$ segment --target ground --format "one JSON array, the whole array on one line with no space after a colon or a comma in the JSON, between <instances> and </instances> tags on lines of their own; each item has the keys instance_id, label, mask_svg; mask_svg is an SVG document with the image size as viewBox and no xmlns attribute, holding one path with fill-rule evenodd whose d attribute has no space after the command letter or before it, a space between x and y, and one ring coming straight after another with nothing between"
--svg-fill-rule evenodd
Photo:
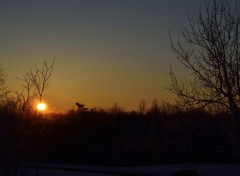
<instances>
[{"instance_id":1,"label":"ground","mask_svg":"<svg viewBox=\"0 0 240 176\"><path fill-rule=\"evenodd\" d=\"M110 176L117 175L145 175L152 176L150 175L168 176L172 176L173 173L180 170L193 170L197 172L201 176L240 176L240 164L217 164L211 163L213 164L203 164L199 165L191 164L171 165L151 166L127 167L114 167L98 166L76 165L51 164L26 164L22 167L18 169L18 176L36 176L34 175L43 176L41 175L48 176L102 176L106 175Z\"/></svg>"}]
</instances>

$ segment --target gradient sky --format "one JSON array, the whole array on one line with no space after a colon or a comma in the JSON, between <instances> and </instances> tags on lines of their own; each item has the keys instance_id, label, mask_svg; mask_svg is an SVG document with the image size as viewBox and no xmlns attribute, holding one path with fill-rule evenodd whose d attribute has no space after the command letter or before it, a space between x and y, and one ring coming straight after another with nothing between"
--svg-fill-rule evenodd
<instances>
[{"instance_id":1,"label":"gradient sky","mask_svg":"<svg viewBox=\"0 0 240 176\"><path fill-rule=\"evenodd\" d=\"M14 1L8 0L1 0L0 13L0 63L8 77L8 85L10 89L15 90L19 89L19 82L14 78L28 71L30 66L41 65L43 60L52 60L56 56L56 61L50 88L45 93L45 97L53 110L64 111L75 106L75 102L80 102L89 107L109 107L116 103L128 110L137 108L140 101L145 100L149 105L154 98L160 101L172 101L175 96L165 89L169 83L169 63L177 71L182 72L176 61L175 54L171 52L168 31L174 34L186 23L187 18L186 11L195 12L200 0L18 0Z\"/></svg>"}]
</instances>

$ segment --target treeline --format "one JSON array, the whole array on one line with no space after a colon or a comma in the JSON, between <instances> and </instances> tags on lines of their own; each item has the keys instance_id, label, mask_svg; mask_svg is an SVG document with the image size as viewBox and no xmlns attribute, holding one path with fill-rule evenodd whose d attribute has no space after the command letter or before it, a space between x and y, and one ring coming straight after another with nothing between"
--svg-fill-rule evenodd
<instances>
[{"instance_id":1,"label":"treeline","mask_svg":"<svg viewBox=\"0 0 240 176\"><path fill-rule=\"evenodd\" d=\"M238 162L240 146L239 135L239 128L234 118L226 113L221 113L211 114L201 110L192 109L187 111L175 106L170 105L166 106L158 106L153 104L150 108L136 112L127 112L116 105L107 110L97 109L72 110L67 113L61 114L56 114L20 113L7 111L3 108L0 109L0 155L1 165L12 163L33 162L48 162L103 165L148 165L195 162Z\"/></svg>"}]
</instances>

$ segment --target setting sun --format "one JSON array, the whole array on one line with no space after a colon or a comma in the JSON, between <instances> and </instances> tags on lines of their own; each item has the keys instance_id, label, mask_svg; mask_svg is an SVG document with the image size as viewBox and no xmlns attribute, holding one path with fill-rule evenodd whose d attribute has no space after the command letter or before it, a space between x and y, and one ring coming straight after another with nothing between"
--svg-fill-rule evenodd
<instances>
[{"instance_id":1,"label":"setting sun","mask_svg":"<svg viewBox=\"0 0 240 176\"><path fill-rule=\"evenodd\" d=\"M42 102L40 103L38 103L37 106L37 110L41 111L45 111L46 109L46 104Z\"/></svg>"}]
</instances>

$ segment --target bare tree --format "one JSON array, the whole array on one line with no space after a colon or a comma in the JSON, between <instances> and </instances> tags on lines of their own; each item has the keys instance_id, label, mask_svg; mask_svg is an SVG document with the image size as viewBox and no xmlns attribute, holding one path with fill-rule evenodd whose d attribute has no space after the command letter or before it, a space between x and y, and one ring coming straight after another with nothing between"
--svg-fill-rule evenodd
<instances>
[{"instance_id":1,"label":"bare tree","mask_svg":"<svg viewBox=\"0 0 240 176\"><path fill-rule=\"evenodd\" d=\"M5 82L5 76L1 70L0 73L0 100L2 105L9 111L17 111L23 113L29 113L31 110L33 105L33 101L38 95L41 103L43 96L43 94L48 87L50 82L54 64L55 62L55 58L51 64L49 64L45 59L45 62L44 60L41 68L40 68L35 65L35 66L33 70L30 66L30 70L21 77L17 77L16 79L21 81L20 87L21 85L22 89L19 91L9 91L6 89Z\"/></svg>"},{"instance_id":2,"label":"bare tree","mask_svg":"<svg viewBox=\"0 0 240 176\"><path fill-rule=\"evenodd\" d=\"M4 70L0 69L0 101L2 104L5 100L8 93L8 91L6 85L6 76L3 71Z\"/></svg>"},{"instance_id":3,"label":"bare tree","mask_svg":"<svg viewBox=\"0 0 240 176\"><path fill-rule=\"evenodd\" d=\"M51 64L50 64L45 60L44 60L41 68L40 68L35 65L34 71L31 67L29 72L30 76L30 80L33 85L33 86L36 90L39 97L40 103L42 100L44 91L47 89L51 80L52 73L54 66L55 60L55 58Z\"/></svg>"},{"instance_id":4,"label":"bare tree","mask_svg":"<svg viewBox=\"0 0 240 176\"><path fill-rule=\"evenodd\" d=\"M35 87L33 87L34 85L32 81L32 75L29 73L25 73L21 78L19 77L16 78L22 82L21 85L22 89L21 92L15 92L16 101L18 102L20 110L24 111L29 110L30 110L32 106L32 102L35 96L36 96L36 92L32 89Z\"/></svg>"},{"instance_id":5,"label":"bare tree","mask_svg":"<svg viewBox=\"0 0 240 176\"><path fill-rule=\"evenodd\" d=\"M147 109L146 100L145 102L144 100L140 102L138 106L139 113L143 115L146 113Z\"/></svg>"},{"instance_id":6,"label":"bare tree","mask_svg":"<svg viewBox=\"0 0 240 176\"><path fill-rule=\"evenodd\" d=\"M240 118L240 10L238 0L233 4L226 0L209 0L202 6L200 6L197 18L188 16L189 27L183 27L175 45L171 35L170 36L172 50L177 54L178 61L190 72L190 79L184 81L179 79L174 72L170 69L171 84L169 89L177 95L183 104L190 104L196 107L209 107L212 105L221 109L231 112L235 117Z\"/></svg>"},{"instance_id":7,"label":"bare tree","mask_svg":"<svg viewBox=\"0 0 240 176\"><path fill-rule=\"evenodd\" d=\"M159 104L158 99L154 99L152 102L152 104L148 111L148 113L155 114L156 115L160 113L161 111L160 105Z\"/></svg>"}]
</instances>

